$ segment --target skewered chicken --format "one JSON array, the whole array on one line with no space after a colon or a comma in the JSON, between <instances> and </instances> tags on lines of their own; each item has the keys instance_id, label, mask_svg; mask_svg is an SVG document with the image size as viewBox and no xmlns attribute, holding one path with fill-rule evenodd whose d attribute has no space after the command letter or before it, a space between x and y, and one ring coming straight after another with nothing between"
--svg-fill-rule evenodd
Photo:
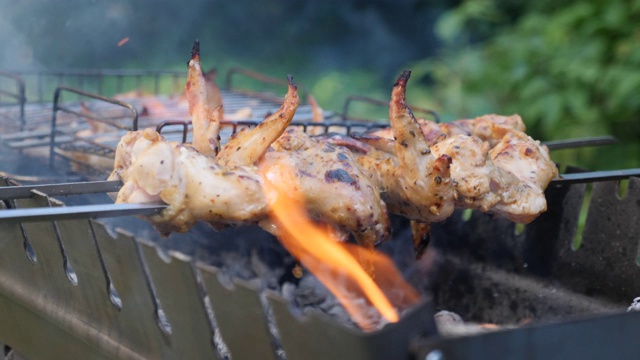
<instances>
[{"instance_id":1,"label":"skewered chicken","mask_svg":"<svg viewBox=\"0 0 640 360\"><path fill-rule=\"evenodd\" d=\"M360 245L371 248L376 244L389 238L390 225L385 204L382 200L379 191L372 183L360 167L351 152L346 149L312 139L299 128L290 128L272 145L273 151L265 153L265 161L276 162L287 159L296 170L297 182L305 198L306 205L312 213L324 214L324 218L318 219L336 226L341 230L352 232Z\"/></svg>"},{"instance_id":2,"label":"skewered chicken","mask_svg":"<svg viewBox=\"0 0 640 360\"><path fill-rule=\"evenodd\" d=\"M451 180L450 171L451 157L445 154L436 157L431 152L418 123L406 103L405 97L406 85L410 72L406 71L402 74L394 85L390 105L390 118L395 140L394 142L395 156L383 151L371 149L365 155L356 157L358 161L371 178L373 182L380 190L383 199L391 212L402 215L410 219L432 222L440 221L450 216L454 209L454 193Z\"/></svg>"},{"instance_id":3,"label":"skewered chicken","mask_svg":"<svg viewBox=\"0 0 640 360\"><path fill-rule=\"evenodd\" d=\"M323 221L343 231L353 233L358 243L368 247L373 247L374 243L386 240L389 236L389 223L384 202L380 198L379 192L364 174L350 152L327 143L323 144L311 138L298 128L292 127L285 132L296 109L299 101L296 90L289 77L289 91L281 108L253 129L243 129L232 136L217 157L220 164L249 166L256 164L261 157L270 162L289 162L296 170L296 179L311 214L315 214L315 220Z\"/></svg>"},{"instance_id":4,"label":"skewered chicken","mask_svg":"<svg viewBox=\"0 0 640 360\"><path fill-rule=\"evenodd\" d=\"M264 218L267 210L260 177L253 167L229 166L221 166L213 158L203 155L190 145L167 142L161 135L150 129L141 131L129 132L121 140L117 148L114 169L109 180L119 179L124 183L116 199L116 203L139 203L164 202L169 206L159 214L150 218L162 233L168 233L173 231L184 232L200 220L216 224L229 224L254 223Z\"/></svg>"},{"instance_id":5,"label":"skewered chicken","mask_svg":"<svg viewBox=\"0 0 640 360\"><path fill-rule=\"evenodd\" d=\"M132 132L123 137L117 149L115 167L110 179L120 179L125 184L117 196L117 202L166 202L170 207L151 219L162 232L185 231L200 219L215 224L259 223L269 231L278 232L269 222L261 178L254 165L263 155L271 161L289 161L296 168L296 179L304 194L306 206L314 219L330 225L341 231L352 233L359 242L371 248L375 242L387 239L389 235L389 223L385 206L376 190L361 172L355 161L348 152L340 152L333 145L317 143L302 133L292 132L281 138L274 146L278 149L264 154L272 142L278 138L291 122L299 101L296 89L290 80L289 90L281 109L256 128L244 130L234 135L216 159L201 153L194 147L165 141L160 135L151 130ZM206 96L199 96L191 103L200 109Z\"/></svg>"},{"instance_id":6,"label":"skewered chicken","mask_svg":"<svg viewBox=\"0 0 640 360\"><path fill-rule=\"evenodd\" d=\"M549 158L548 149L522 132L524 125L520 117L516 115L507 117L492 115L488 115L471 120L462 120L447 124L440 124L424 121L420 122L420 128L426 142L432 144L428 149L436 159L447 155L451 160L450 172L456 207L478 209L500 215L515 222L528 223L546 210L546 201L544 197L544 189L557 174L557 169ZM408 152L406 148L396 146L405 139L398 131L398 123L391 122L396 141L368 134L355 138L373 147L377 150L362 146L358 148L367 154L359 157L359 162L369 170L379 173L374 167L376 161L388 162L396 156L401 157ZM390 110L392 114L402 108L405 87L400 85L401 97L390 103ZM398 83L405 84L401 80L408 78L408 74L404 72ZM378 135L390 136L387 129L383 129ZM415 220L428 221L430 219L415 217ZM392 183L393 179L382 179L382 181ZM409 111L405 111L406 116L413 117ZM388 204L391 209L397 209Z\"/></svg>"},{"instance_id":7,"label":"skewered chicken","mask_svg":"<svg viewBox=\"0 0 640 360\"><path fill-rule=\"evenodd\" d=\"M353 140L343 140L353 151L311 138L300 129L294 127L287 129L299 104L297 90L289 77L289 88L282 107L256 127L244 129L231 137L223 149L219 148L220 111L210 105L211 97L200 67L198 43L193 48L185 90L193 120L194 146L167 142L153 130L132 132L123 137L117 149L115 167L109 179L121 179L124 185L118 195L117 202L166 202L169 206L162 213L151 218L162 232L185 231L200 219L216 225L247 223L257 223L275 235L279 230L270 222L261 177L256 166L259 161L290 164L295 169L296 183L304 196L305 204L314 220L325 223L342 233L351 233L361 245L369 247L389 237L389 221L386 210L414 220L416 248L428 240L429 223L444 220L458 207L478 209L495 213L517 222L529 222L547 208L543 190L558 172L548 156L548 150L522 132L524 125L519 116L503 117L492 115L445 124L416 120L406 103L406 84L411 72L405 71L394 84L390 105L391 128Z\"/></svg>"}]
</instances>

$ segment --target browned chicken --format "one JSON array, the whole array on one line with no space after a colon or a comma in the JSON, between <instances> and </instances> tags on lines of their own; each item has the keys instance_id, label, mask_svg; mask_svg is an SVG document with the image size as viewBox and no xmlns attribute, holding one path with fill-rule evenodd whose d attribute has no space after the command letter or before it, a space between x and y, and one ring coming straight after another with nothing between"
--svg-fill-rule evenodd
<instances>
[{"instance_id":1,"label":"browned chicken","mask_svg":"<svg viewBox=\"0 0 640 360\"><path fill-rule=\"evenodd\" d=\"M451 181L450 172L451 157L447 155L437 156L433 155L416 119L406 103L406 84L410 75L410 71L405 71L398 79L393 88L390 106L390 118L393 131L395 156L383 151L372 149L363 155L357 157L358 162L366 171L380 191L383 199L391 212L402 215L410 219L428 222L435 222L443 220L449 216L454 211L454 193Z\"/></svg>"},{"instance_id":2,"label":"browned chicken","mask_svg":"<svg viewBox=\"0 0 640 360\"><path fill-rule=\"evenodd\" d=\"M546 210L546 199L543 192L549 184L558 174L558 170L555 164L550 159L548 148L544 145L521 132L508 132L497 145L490 150L489 154L496 167L515 176L520 181L520 185L516 187L517 193L512 194L511 202L503 201L491 211L497 214L506 217L515 222L522 223L529 223Z\"/></svg>"},{"instance_id":3,"label":"browned chicken","mask_svg":"<svg viewBox=\"0 0 640 360\"><path fill-rule=\"evenodd\" d=\"M272 146L273 151L266 152L264 157L266 161L274 162L287 161L294 167L297 181L304 196L306 205L312 214L317 214L316 219L353 234L359 244L372 249L374 244L387 240L390 234L390 225L385 204L381 198L380 193L358 164L352 153L346 149L327 143L321 143L311 138L298 128L289 128Z\"/></svg>"},{"instance_id":4,"label":"browned chicken","mask_svg":"<svg viewBox=\"0 0 640 360\"><path fill-rule=\"evenodd\" d=\"M495 146L502 138L506 133L515 131L524 132L525 128L524 123L519 115L505 116L490 114L471 119L459 120L446 123L436 123L432 121L421 119L417 120L420 125L421 130L428 144L432 145L445 138L457 135L464 135L477 137L483 141L488 142L491 147ZM395 154L395 148L393 145L393 129L391 127L383 129L377 130L367 134L358 134L353 136L359 140L366 143L380 150Z\"/></svg>"},{"instance_id":5,"label":"browned chicken","mask_svg":"<svg viewBox=\"0 0 640 360\"><path fill-rule=\"evenodd\" d=\"M232 135L224 147L217 156L218 161L222 164L234 164L255 165L259 158L262 157L269 147L285 130L291 122L299 104L299 99L296 86L293 83L292 77L288 75L288 91L282 106L278 110L252 129L244 128Z\"/></svg>"},{"instance_id":6,"label":"browned chicken","mask_svg":"<svg viewBox=\"0 0 640 360\"><path fill-rule=\"evenodd\" d=\"M200 64L199 43L197 40L192 47L191 59L188 63L188 77L185 87L185 91L189 106L189 112L192 118L193 134L193 145L202 155L215 156L220 149L220 141L219 137L220 125L220 106L214 108L209 102L210 98L207 85Z\"/></svg>"},{"instance_id":7,"label":"browned chicken","mask_svg":"<svg viewBox=\"0 0 640 360\"><path fill-rule=\"evenodd\" d=\"M557 169L549 157L548 149L522 132L524 125L518 115L506 117L489 115L470 120L457 121L447 126L425 121L416 122L404 99L404 92L409 73L405 71L393 89L390 111L392 136L386 128L377 134L392 137L385 138L370 134L353 137L363 143L357 144L348 139L328 139L327 141L347 146L357 154L357 159L381 190L390 211L403 215L413 220L414 244L418 253L428 243L429 223L441 220L449 215L453 207L477 209L493 213L519 223L529 223L546 210L545 188L557 174ZM416 176L422 168L440 174L430 182L419 181L434 174ZM445 210L439 212L429 206L439 200ZM433 163L425 165L405 165L420 163L420 154ZM442 200L433 195L443 195ZM446 158L448 163L438 162Z\"/></svg>"},{"instance_id":8,"label":"browned chicken","mask_svg":"<svg viewBox=\"0 0 640 360\"><path fill-rule=\"evenodd\" d=\"M145 203L162 202L168 204L168 208L150 219L162 233L177 232L185 232L198 221L206 221L216 225L228 224L254 223L266 217L267 213L261 178L254 167L230 166L221 166L211 157L203 155L190 145L168 142L154 130L148 129L142 131L130 132L122 138L117 149L114 170L108 179L123 181L123 186L116 199L116 203Z\"/></svg>"},{"instance_id":9,"label":"browned chicken","mask_svg":"<svg viewBox=\"0 0 640 360\"><path fill-rule=\"evenodd\" d=\"M222 98L220 90L216 84L215 80L217 76L217 70L218 69L214 68L204 73L203 74L207 92L207 103L209 107L214 109L218 109L218 113L219 119L224 119L224 115Z\"/></svg>"},{"instance_id":10,"label":"browned chicken","mask_svg":"<svg viewBox=\"0 0 640 360\"><path fill-rule=\"evenodd\" d=\"M232 137L216 158L204 155L193 146L166 142L156 131L148 130L128 133L121 141L117 149L115 167L110 179L120 179L125 184L117 196L117 202L164 202L170 206L159 215L151 218L162 232L185 231L200 219L214 224L260 223L266 230L278 234L269 220L260 174L254 165L263 155L269 161L285 161L292 164L296 172L297 184L285 184L289 186L300 186L310 215L316 220L330 225L339 231L352 234L362 245L372 248L376 242L389 238L389 222L385 206L377 190L362 172L349 152L341 151L332 145L319 143L293 128L282 137L279 137L291 122L299 101L296 87L289 77L289 88L282 108L255 128L243 130ZM266 151L277 138L270 152ZM200 136L194 128L194 138Z\"/></svg>"}]
</instances>

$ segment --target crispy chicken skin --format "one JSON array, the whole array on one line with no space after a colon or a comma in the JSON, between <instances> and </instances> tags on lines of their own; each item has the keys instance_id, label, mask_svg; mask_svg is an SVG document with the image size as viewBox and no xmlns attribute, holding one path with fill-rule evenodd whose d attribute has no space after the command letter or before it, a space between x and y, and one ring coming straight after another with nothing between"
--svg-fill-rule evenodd
<instances>
[{"instance_id":1,"label":"crispy chicken skin","mask_svg":"<svg viewBox=\"0 0 640 360\"><path fill-rule=\"evenodd\" d=\"M450 170L451 158L447 155L434 157L421 131L417 121L408 107L405 98L407 81L410 75L410 71L405 71L398 79L393 87L390 105L390 118L395 140L394 141L395 156L383 151L372 149L364 155L357 157L358 162L365 170L380 191L383 199L391 212L402 215L410 219L428 222L435 222L443 220L449 216L454 211L454 193L451 183Z\"/></svg>"},{"instance_id":2,"label":"crispy chicken skin","mask_svg":"<svg viewBox=\"0 0 640 360\"><path fill-rule=\"evenodd\" d=\"M189 112L192 118L193 134L193 145L202 155L214 156L218 153L220 146L219 132L220 130L220 111L219 107L214 107L208 102L209 98L208 88L203 75L200 63L200 54L199 43L197 40L192 47L191 59L188 63L188 77L185 87L185 92L187 97L189 108Z\"/></svg>"},{"instance_id":3,"label":"crispy chicken skin","mask_svg":"<svg viewBox=\"0 0 640 360\"><path fill-rule=\"evenodd\" d=\"M457 135L475 136L484 141L489 143L490 147L494 147L507 133L516 131L521 132L525 132L525 127L524 123L519 115L504 116L491 114L469 119L461 120L445 123L436 123L432 121L422 119L418 119L421 130L427 142L430 146L445 138ZM380 150L395 154L395 148L390 144L393 144L393 129L390 127L383 129L377 130L367 134L360 134L354 135L355 138L372 146Z\"/></svg>"},{"instance_id":4,"label":"crispy chicken skin","mask_svg":"<svg viewBox=\"0 0 640 360\"><path fill-rule=\"evenodd\" d=\"M203 77L205 82L207 94L207 103L209 107L213 109L217 109L219 119L224 119L223 105L221 93L218 87L215 82L217 75L217 68L213 68L208 71L203 73Z\"/></svg>"},{"instance_id":5,"label":"crispy chicken skin","mask_svg":"<svg viewBox=\"0 0 640 360\"><path fill-rule=\"evenodd\" d=\"M385 204L381 199L379 192L357 163L352 153L346 149L327 143L321 143L311 138L298 128L290 128L273 144L272 151L265 153L264 160L271 162L288 161L294 167L297 182L304 196L306 205L311 214L316 214L316 219L332 225L343 231L352 233L360 245L371 248L377 243L387 240L390 235L390 225Z\"/></svg>"},{"instance_id":6,"label":"crispy chicken skin","mask_svg":"<svg viewBox=\"0 0 640 360\"><path fill-rule=\"evenodd\" d=\"M510 173L520 181L520 185L515 188L517 193L512 194L511 202L503 201L491 211L518 223L529 223L547 209L544 191L553 178L557 177L558 169L550 158L548 148L544 145L521 132L508 132L497 145L490 150L489 154L496 167Z\"/></svg>"}]
</instances>

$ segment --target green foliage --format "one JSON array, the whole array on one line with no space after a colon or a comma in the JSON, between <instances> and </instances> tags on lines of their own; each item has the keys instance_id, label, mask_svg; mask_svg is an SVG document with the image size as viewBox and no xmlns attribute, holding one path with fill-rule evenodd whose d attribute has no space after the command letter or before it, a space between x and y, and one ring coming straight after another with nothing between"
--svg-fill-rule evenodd
<instances>
[{"instance_id":1,"label":"green foliage","mask_svg":"<svg viewBox=\"0 0 640 360\"><path fill-rule=\"evenodd\" d=\"M504 5L495 0L466 0L457 8L440 18L436 26L438 34L447 45L438 57L417 62L413 67L415 76L434 79L433 94L446 119L468 117L485 113L521 113L529 130L535 137L547 140L611 134L620 138L625 145L605 151L586 151L572 157L580 156L581 165L603 168L640 166L640 13L640 0L596 0L576 2L564 0L521 3L522 16L505 22L508 17ZM569 157L560 153L559 158Z\"/></svg>"}]
</instances>

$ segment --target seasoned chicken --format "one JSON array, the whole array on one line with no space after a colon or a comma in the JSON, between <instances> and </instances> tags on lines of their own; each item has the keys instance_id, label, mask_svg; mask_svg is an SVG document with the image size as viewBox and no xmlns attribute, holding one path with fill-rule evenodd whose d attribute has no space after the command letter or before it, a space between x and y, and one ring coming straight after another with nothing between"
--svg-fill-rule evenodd
<instances>
[{"instance_id":1,"label":"seasoned chicken","mask_svg":"<svg viewBox=\"0 0 640 360\"><path fill-rule=\"evenodd\" d=\"M529 223L546 210L546 200L544 196L544 191L553 178L557 177L558 173L557 167L550 159L548 148L520 131L507 133L496 146L491 149L489 154L496 167L510 173L520 181L520 186L516 187L517 193L513 194L512 202L503 201L491 211L519 223Z\"/></svg>"},{"instance_id":2,"label":"seasoned chicken","mask_svg":"<svg viewBox=\"0 0 640 360\"><path fill-rule=\"evenodd\" d=\"M491 114L469 119L459 120L446 123L437 123L422 119L418 119L421 130L428 144L432 145L441 140L451 136L460 135L475 136L488 143L492 147L498 143L506 133L517 131L518 132L525 132L525 127L524 123L519 115L505 116ZM393 146L393 129L390 127L384 129L380 129L367 134L359 134L355 136L358 140L369 144L380 150L389 152L395 155L395 150Z\"/></svg>"},{"instance_id":3,"label":"seasoned chicken","mask_svg":"<svg viewBox=\"0 0 640 360\"><path fill-rule=\"evenodd\" d=\"M299 104L299 99L296 86L293 83L292 77L288 75L288 91L282 106L278 110L252 129L244 128L232 135L224 147L216 157L221 164L232 164L255 165L259 158L262 157L269 147L284 131L291 122Z\"/></svg>"},{"instance_id":4,"label":"seasoned chicken","mask_svg":"<svg viewBox=\"0 0 640 360\"><path fill-rule=\"evenodd\" d=\"M387 152L371 149L366 154L357 157L358 162L366 171L368 175L380 191L383 199L391 212L402 215L410 219L428 222L435 222L443 220L449 216L454 211L454 192L451 183L450 171L451 157L447 155L435 156L431 153L429 146L422 133L419 125L406 103L406 84L410 75L410 71L405 71L398 79L393 88L390 106L390 118L395 140L394 142L395 156Z\"/></svg>"},{"instance_id":5,"label":"seasoned chicken","mask_svg":"<svg viewBox=\"0 0 640 360\"><path fill-rule=\"evenodd\" d=\"M218 109L218 119L224 119L223 105L221 93L218 87L215 82L217 74L217 69L214 68L202 74L205 82L207 94L207 103L209 107L214 109Z\"/></svg>"},{"instance_id":6,"label":"seasoned chicken","mask_svg":"<svg viewBox=\"0 0 640 360\"><path fill-rule=\"evenodd\" d=\"M109 180L122 180L123 186L116 199L116 203L139 203L164 202L169 206L158 215L149 218L162 233L177 232L185 232L198 221L205 221L216 225L227 224L254 223L266 217L267 211L261 180L254 167L230 166L220 166L213 158L203 155L190 145L168 142L156 132L150 129L140 131L130 132L122 138L117 149L114 169Z\"/></svg>"},{"instance_id":7,"label":"seasoned chicken","mask_svg":"<svg viewBox=\"0 0 640 360\"><path fill-rule=\"evenodd\" d=\"M327 143L321 143L311 138L298 128L290 128L272 145L273 151L267 152L264 157L267 161L278 161L286 158L295 167L297 181L305 198L306 205L311 213L322 214L323 218L317 219L352 233L360 245L371 248L374 244L389 239L390 227L385 204L381 199L379 192L359 166L353 154L346 149Z\"/></svg>"},{"instance_id":8,"label":"seasoned chicken","mask_svg":"<svg viewBox=\"0 0 640 360\"><path fill-rule=\"evenodd\" d=\"M299 101L296 87L289 76L289 89L281 109L255 128L245 129L232 137L215 159L201 153L193 146L167 142L156 132L149 130L128 133L121 141L117 150L114 170L110 178L123 180L124 185L117 197L117 202L165 202L170 206L159 215L151 218L162 232L185 231L199 219L214 224L260 223L267 230L277 234L277 230L270 224L260 176L255 165L263 155L268 161L285 161L292 164L296 172L296 184L285 184L289 186L300 186L310 215L316 220L327 224L344 233L351 233L360 244L371 248L377 242L385 240L389 237L389 222L385 206L377 190L364 175L349 152L340 150L329 144L321 144L293 128L283 136L279 137L291 122ZM276 139L270 152L264 154Z\"/></svg>"},{"instance_id":9,"label":"seasoned chicken","mask_svg":"<svg viewBox=\"0 0 640 360\"><path fill-rule=\"evenodd\" d=\"M220 141L219 137L221 113L221 106L215 107L209 103L210 98L207 84L203 75L200 63L200 56L199 41L196 41L193 46L191 54L191 59L188 63L188 77L185 87L185 92L187 97L189 108L189 112L192 118L193 134L193 145L202 155L215 156L218 152L220 148Z\"/></svg>"}]
</instances>

